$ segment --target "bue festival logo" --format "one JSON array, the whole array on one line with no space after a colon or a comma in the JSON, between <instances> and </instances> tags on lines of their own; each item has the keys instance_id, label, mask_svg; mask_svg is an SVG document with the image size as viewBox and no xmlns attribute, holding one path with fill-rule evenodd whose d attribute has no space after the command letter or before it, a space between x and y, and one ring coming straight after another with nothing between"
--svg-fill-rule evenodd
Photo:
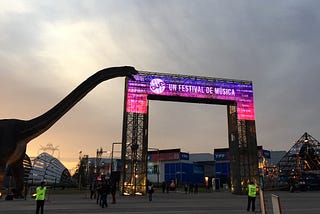
<instances>
[{"instance_id":1,"label":"bue festival logo","mask_svg":"<svg viewBox=\"0 0 320 214\"><path fill-rule=\"evenodd\" d=\"M161 94L165 89L165 84L163 80L158 78L154 79L152 79L150 83L150 89L153 93L157 94Z\"/></svg>"}]
</instances>

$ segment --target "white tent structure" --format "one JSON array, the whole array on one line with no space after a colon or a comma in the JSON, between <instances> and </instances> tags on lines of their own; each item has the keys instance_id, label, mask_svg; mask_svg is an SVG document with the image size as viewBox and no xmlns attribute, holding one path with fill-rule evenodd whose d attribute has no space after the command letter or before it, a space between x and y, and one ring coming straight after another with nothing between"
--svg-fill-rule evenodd
<instances>
[{"instance_id":1,"label":"white tent structure","mask_svg":"<svg viewBox=\"0 0 320 214\"><path fill-rule=\"evenodd\" d=\"M40 181L44 181L48 184L56 184L65 182L69 182L71 180L71 176L67 168L56 158L45 152L43 152L38 156L34 159L33 166L31 169L29 177L28 182L34 184L42 182Z\"/></svg>"}]
</instances>

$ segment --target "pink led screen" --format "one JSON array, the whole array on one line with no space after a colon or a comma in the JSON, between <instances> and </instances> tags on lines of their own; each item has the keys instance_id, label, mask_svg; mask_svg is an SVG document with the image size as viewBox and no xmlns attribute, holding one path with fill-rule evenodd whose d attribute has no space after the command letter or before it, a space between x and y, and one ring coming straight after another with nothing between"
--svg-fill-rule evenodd
<instances>
[{"instance_id":1,"label":"pink led screen","mask_svg":"<svg viewBox=\"0 0 320 214\"><path fill-rule=\"evenodd\" d=\"M252 83L249 81L242 81L222 79L208 78L180 76L179 75L175 76L167 74L144 73L140 73L134 76L136 80L134 82L128 78L126 110L127 112L147 114L148 95L166 96L192 98L201 98L219 100L235 101L237 105L238 120L254 120L255 118L254 110L253 89Z\"/></svg>"}]
</instances>

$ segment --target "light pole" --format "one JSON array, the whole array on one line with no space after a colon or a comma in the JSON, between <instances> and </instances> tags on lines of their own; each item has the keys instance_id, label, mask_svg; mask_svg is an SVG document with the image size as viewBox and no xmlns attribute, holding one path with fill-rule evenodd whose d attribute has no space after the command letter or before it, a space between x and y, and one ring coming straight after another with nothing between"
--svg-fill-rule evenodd
<instances>
[{"instance_id":1,"label":"light pole","mask_svg":"<svg viewBox=\"0 0 320 214\"><path fill-rule=\"evenodd\" d=\"M107 151L103 150L100 146L100 151L98 148L97 151L96 164L97 168L98 166L99 168L98 174L101 174L101 169L100 162L102 159L102 154L105 153L110 153L110 151ZM103 171L103 173L105 172L104 167L102 167Z\"/></svg>"},{"instance_id":2,"label":"light pole","mask_svg":"<svg viewBox=\"0 0 320 214\"><path fill-rule=\"evenodd\" d=\"M160 175L160 150L157 148L147 148L155 151L157 151L157 182L159 185L160 177L159 179Z\"/></svg>"},{"instance_id":3,"label":"light pole","mask_svg":"<svg viewBox=\"0 0 320 214\"><path fill-rule=\"evenodd\" d=\"M112 174L113 170L113 159L114 149L114 145L122 145L122 143L120 142L116 142L112 143L111 160L110 175Z\"/></svg>"},{"instance_id":4,"label":"light pole","mask_svg":"<svg viewBox=\"0 0 320 214\"><path fill-rule=\"evenodd\" d=\"M79 190L81 190L81 176L82 170L81 172L82 168L82 151L80 151L79 154L79 163L78 176L79 182L78 180L79 184Z\"/></svg>"}]
</instances>

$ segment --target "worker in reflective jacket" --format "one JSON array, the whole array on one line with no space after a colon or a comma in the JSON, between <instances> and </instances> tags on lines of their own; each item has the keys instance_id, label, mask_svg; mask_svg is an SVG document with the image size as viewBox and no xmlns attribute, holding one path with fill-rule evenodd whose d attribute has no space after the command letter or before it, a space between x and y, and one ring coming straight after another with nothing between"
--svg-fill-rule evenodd
<instances>
[{"instance_id":1,"label":"worker in reflective jacket","mask_svg":"<svg viewBox=\"0 0 320 214\"><path fill-rule=\"evenodd\" d=\"M41 209L41 214L43 214L44 206L45 197L46 191L46 187L44 186L45 182L41 182L41 186L37 187L36 190L36 214L39 214L39 210Z\"/></svg>"},{"instance_id":2,"label":"worker in reflective jacket","mask_svg":"<svg viewBox=\"0 0 320 214\"><path fill-rule=\"evenodd\" d=\"M255 202L257 190L255 185L253 181L252 180L248 186L248 200L247 211L250 211L250 205L252 205L252 210L254 213L255 209Z\"/></svg>"}]
</instances>

